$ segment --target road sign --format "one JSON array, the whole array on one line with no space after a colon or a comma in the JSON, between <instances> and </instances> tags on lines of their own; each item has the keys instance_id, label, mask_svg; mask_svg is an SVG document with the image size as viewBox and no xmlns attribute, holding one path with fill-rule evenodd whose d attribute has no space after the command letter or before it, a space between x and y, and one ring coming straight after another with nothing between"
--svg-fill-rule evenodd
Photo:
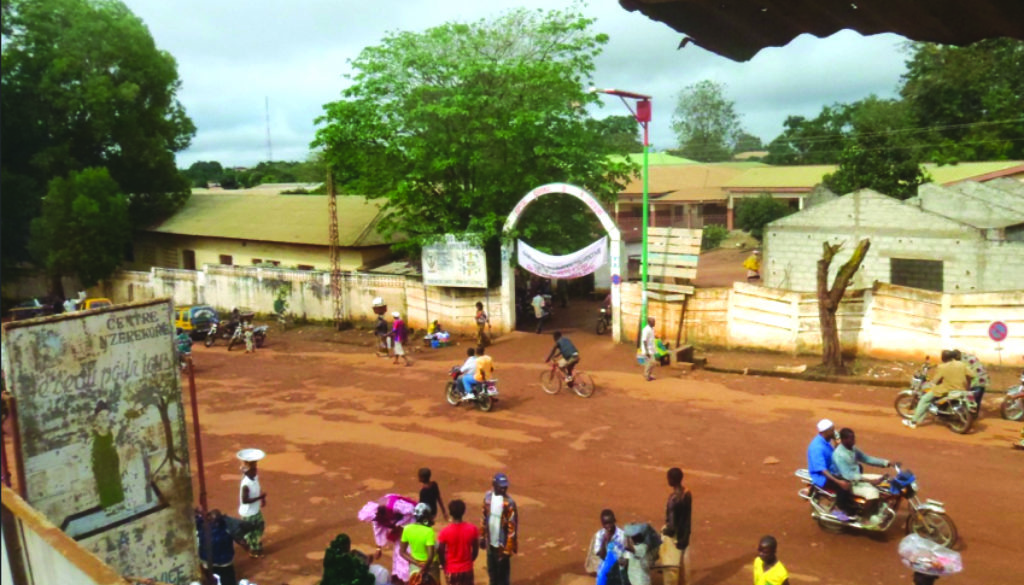
<instances>
[{"instance_id":1,"label":"road sign","mask_svg":"<svg viewBox=\"0 0 1024 585\"><path fill-rule=\"evenodd\" d=\"M988 330L989 337L996 342L1000 342L1006 339L1008 334L1008 328L1006 324L1000 321L996 321L991 324Z\"/></svg>"}]
</instances>

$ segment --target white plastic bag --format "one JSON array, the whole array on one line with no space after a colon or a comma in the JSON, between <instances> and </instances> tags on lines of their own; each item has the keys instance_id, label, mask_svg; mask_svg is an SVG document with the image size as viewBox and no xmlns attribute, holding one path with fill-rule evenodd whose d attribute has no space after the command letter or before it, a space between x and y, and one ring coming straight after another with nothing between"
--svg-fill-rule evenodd
<instances>
[{"instance_id":1,"label":"white plastic bag","mask_svg":"<svg viewBox=\"0 0 1024 585\"><path fill-rule=\"evenodd\" d=\"M914 571L934 576L946 576L961 572L963 568L961 555L957 552L926 539L916 534L911 534L902 539L898 548L898 552L904 565Z\"/></svg>"}]
</instances>

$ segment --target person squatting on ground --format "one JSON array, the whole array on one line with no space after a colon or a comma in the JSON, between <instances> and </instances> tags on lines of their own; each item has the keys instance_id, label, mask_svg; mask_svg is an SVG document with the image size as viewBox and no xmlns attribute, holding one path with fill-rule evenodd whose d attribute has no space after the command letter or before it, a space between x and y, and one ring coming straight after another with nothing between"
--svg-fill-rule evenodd
<instances>
[{"instance_id":1,"label":"person squatting on ground","mask_svg":"<svg viewBox=\"0 0 1024 585\"><path fill-rule=\"evenodd\" d=\"M246 449L240 452L239 457L242 461L241 468L243 475L240 486L240 498L239 515L251 527L245 536L250 557L259 558L263 556L262 538L265 527L262 507L266 506L267 493L261 490L257 469L257 461L264 457L263 451Z\"/></svg>"},{"instance_id":2,"label":"person squatting on ground","mask_svg":"<svg viewBox=\"0 0 1024 585\"><path fill-rule=\"evenodd\" d=\"M753 577L754 585L789 585L788 572L784 566L777 558L777 541L772 535L761 537L757 550L757 556L754 561L753 568Z\"/></svg>"},{"instance_id":3,"label":"person squatting on ground","mask_svg":"<svg viewBox=\"0 0 1024 585\"><path fill-rule=\"evenodd\" d=\"M970 377L969 386L973 399L972 409L976 412L980 413L982 404L982 400L985 393L990 382L990 378L984 365L977 357L971 354L956 350L957 358L966 365Z\"/></svg>"},{"instance_id":4,"label":"person squatting on ground","mask_svg":"<svg viewBox=\"0 0 1024 585\"><path fill-rule=\"evenodd\" d=\"M484 348L490 344L491 325L487 313L484 311L483 302L476 302L476 308L475 321L477 329L477 348ZM485 325L487 330L485 333Z\"/></svg>"},{"instance_id":5,"label":"person squatting on ground","mask_svg":"<svg viewBox=\"0 0 1024 585\"><path fill-rule=\"evenodd\" d=\"M596 562L587 562L591 569L596 563L597 582L606 585L631 585L626 574L627 552L634 552L632 540L628 538L623 530L616 525L616 520L613 510L606 509L601 511L600 520L602 528L596 533L591 543L590 552Z\"/></svg>"},{"instance_id":6,"label":"person squatting on ground","mask_svg":"<svg viewBox=\"0 0 1024 585\"><path fill-rule=\"evenodd\" d=\"M467 507L461 499L455 499L448 504L453 522L443 529L438 538L438 555L447 580L448 585L474 585L473 565L479 553L479 544L480 532L474 524L462 521Z\"/></svg>"},{"instance_id":7,"label":"person squatting on ground","mask_svg":"<svg viewBox=\"0 0 1024 585\"><path fill-rule=\"evenodd\" d=\"M683 485L684 473L680 468L674 467L667 470L667 480L671 491L667 499L665 523L661 533L667 537L663 542L660 550L661 564L665 566L673 566L678 568L664 570L663 581L666 585L674 584L683 585L689 582L690 572L689 548L690 544L692 512L692 493Z\"/></svg>"},{"instance_id":8,"label":"person squatting on ground","mask_svg":"<svg viewBox=\"0 0 1024 585\"><path fill-rule=\"evenodd\" d=\"M866 502L861 517L867 526L877 526L882 519L879 509L879 492L876 486L882 481L883 476L876 474L865 474L861 472L861 464L865 464L885 468L893 466L890 461L869 456L856 447L856 439L854 431L849 428L843 428L840 432L840 444L834 448L832 458L833 474L851 483L851 491L853 495L864 498Z\"/></svg>"},{"instance_id":9,"label":"person squatting on ground","mask_svg":"<svg viewBox=\"0 0 1024 585\"><path fill-rule=\"evenodd\" d=\"M407 585L440 585L435 553L436 543L436 536L433 529L430 525L432 521L432 514L427 504L421 503L416 505L413 511L414 522L405 526L402 532L400 550L399 554L410 564L410 577Z\"/></svg>"},{"instance_id":10,"label":"person squatting on ground","mask_svg":"<svg viewBox=\"0 0 1024 585\"><path fill-rule=\"evenodd\" d=\"M474 348L467 348L466 352L467 358L463 365L460 367L461 381L463 388L464 397L472 397L473 391L473 385L475 381L476 365L476 354Z\"/></svg>"},{"instance_id":11,"label":"person squatting on ground","mask_svg":"<svg viewBox=\"0 0 1024 585\"><path fill-rule=\"evenodd\" d=\"M641 349L644 360L643 372L644 378L648 381L654 380L653 371L656 361L657 348L654 328L656 320L652 317L648 317L646 326L643 329L641 336Z\"/></svg>"},{"instance_id":12,"label":"person squatting on ground","mask_svg":"<svg viewBox=\"0 0 1024 585\"><path fill-rule=\"evenodd\" d=\"M809 444L807 453L808 471L816 487L836 492L836 508L832 515L841 521L846 522L851 520L849 514L852 508L851 489L851 483L839 477L833 473L832 460L834 449L833 442L836 436L834 425L829 419L822 419L816 424L818 433Z\"/></svg>"},{"instance_id":13,"label":"person squatting on ground","mask_svg":"<svg viewBox=\"0 0 1024 585\"><path fill-rule=\"evenodd\" d=\"M419 503L424 503L431 509L432 519L436 518L439 509L447 523L448 519L448 512L445 507L441 494L440 488L437 482L431 479L432 473L429 468L424 467L418 470L418 478L421 484L421 488L419 494Z\"/></svg>"},{"instance_id":14,"label":"person squatting on ground","mask_svg":"<svg viewBox=\"0 0 1024 585\"><path fill-rule=\"evenodd\" d=\"M391 335L394 359L393 364L397 366L399 358L405 361L405 366L412 365L405 353L404 347L408 338L408 330L398 311L392 313L393 321Z\"/></svg>"},{"instance_id":15,"label":"person squatting on ground","mask_svg":"<svg viewBox=\"0 0 1024 585\"><path fill-rule=\"evenodd\" d=\"M934 386L920 398L912 420L903 419L902 423L910 428L916 428L926 415L929 407L935 400L946 396L952 390L967 390L968 374L967 366L957 358L958 353L954 350L943 350L941 354L941 363L936 369L933 378Z\"/></svg>"},{"instance_id":16,"label":"person squatting on ground","mask_svg":"<svg viewBox=\"0 0 1024 585\"><path fill-rule=\"evenodd\" d=\"M482 534L480 544L487 552L487 568L490 585L510 585L510 564L511 556L517 553L518 529L518 517L516 504L508 494L509 479L505 473L497 473L492 482L493 490L486 493L483 502L483 519L481 528Z\"/></svg>"},{"instance_id":17,"label":"person squatting on ground","mask_svg":"<svg viewBox=\"0 0 1024 585\"><path fill-rule=\"evenodd\" d=\"M747 271L746 275L748 282L753 282L761 278L760 273L761 263L760 258L760 254L758 250L753 250L750 256L744 261L742 265Z\"/></svg>"},{"instance_id":18,"label":"person squatting on ground","mask_svg":"<svg viewBox=\"0 0 1024 585\"><path fill-rule=\"evenodd\" d=\"M545 364L558 355L557 366L565 373L566 380L571 386L573 369L580 359L579 352L568 337L564 337L560 331L556 331L552 334L555 344L545 361Z\"/></svg>"}]
</instances>

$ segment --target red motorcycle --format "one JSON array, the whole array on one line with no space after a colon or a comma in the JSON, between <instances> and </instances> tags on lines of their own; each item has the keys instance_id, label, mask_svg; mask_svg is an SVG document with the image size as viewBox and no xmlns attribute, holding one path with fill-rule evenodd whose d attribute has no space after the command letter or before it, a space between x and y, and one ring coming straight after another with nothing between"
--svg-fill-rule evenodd
<instances>
[{"instance_id":1,"label":"red motorcycle","mask_svg":"<svg viewBox=\"0 0 1024 585\"><path fill-rule=\"evenodd\" d=\"M464 399L464 395L461 370L461 366L454 366L449 373L451 378L447 383L445 389L446 401L453 406L458 406L464 402L471 402L480 410L485 412L490 411L497 400L498 392L496 379L474 384L472 398Z\"/></svg>"}]
</instances>

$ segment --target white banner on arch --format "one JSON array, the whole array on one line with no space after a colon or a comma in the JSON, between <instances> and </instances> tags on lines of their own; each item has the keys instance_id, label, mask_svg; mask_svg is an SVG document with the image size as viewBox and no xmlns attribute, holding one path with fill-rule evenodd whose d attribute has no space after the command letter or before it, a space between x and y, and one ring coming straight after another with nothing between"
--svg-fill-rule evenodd
<instances>
[{"instance_id":1,"label":"white banner on arch","mask_svg":"<svg viewBox=\"0 0 1024 585\"><path fill-rule=\"evenodd\" d=\"M558 279L577 278L593 273L608 261L608 237L603 238L582 249L564 256L553 256L540 251L533 248L521 240L518 241L518 264L526 270L541 277Z\"/></svg>"}]
</instances>

